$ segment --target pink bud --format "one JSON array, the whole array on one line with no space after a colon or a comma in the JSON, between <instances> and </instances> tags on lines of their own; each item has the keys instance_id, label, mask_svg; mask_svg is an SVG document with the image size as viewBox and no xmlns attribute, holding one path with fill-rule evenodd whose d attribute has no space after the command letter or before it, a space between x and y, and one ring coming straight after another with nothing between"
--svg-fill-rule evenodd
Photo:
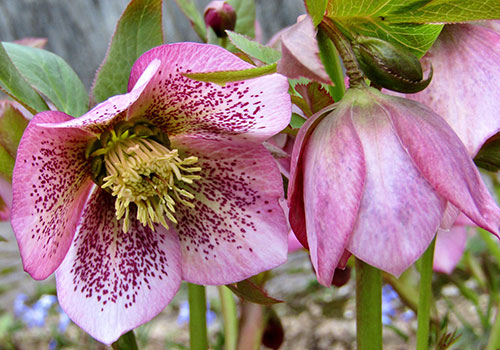
<instances>
[{"instance_id":1,"label":"pink bud","mask_svg":"<svg viewBox=\"0 0 500 350\"><path fill-rule=\"evenodd\" d=\"M224 1L213 1L206 6L204 13L204 19L207 26L212 28L218 37L222 38L227 36L225 30L234 30L236 22L236 13L233 7L229 4Z\"/></svg>"}]
</instances>

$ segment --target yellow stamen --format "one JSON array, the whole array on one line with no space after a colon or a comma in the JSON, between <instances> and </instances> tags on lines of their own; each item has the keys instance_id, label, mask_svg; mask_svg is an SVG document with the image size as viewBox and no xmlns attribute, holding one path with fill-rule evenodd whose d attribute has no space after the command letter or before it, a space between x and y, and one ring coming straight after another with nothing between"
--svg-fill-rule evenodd
<instances>
[{"instance_id":1,"label":"yellow stamen","mask_svg":"<svg viewBox=\"0 0 500 350\"><path fill-rule=\"evenodd\" d=\"M168 229L166 218L173 223L177 223L175 216L175 205L180 203L194 209L194 204L190 202L195 196L187 190L179 187L181 183L191 184L194 180L198 180L201 176L192 174L201 171L200 167L193 166L199 159L193 156L181 159L178 154L178 149L171 150L152 139L117 136L113 133L111 143L105 147L104 159L107 176L103 180L102 189L108 188L116 198L115 205L115 213L118 220L123 219L123 231L127 232L130 224L129 211L129 203L135 203L137 207L137 219L145 226L149 226L152 230L157 222ZM102 153L102 149L97 151Z\"/></svg>"}]
</instances>

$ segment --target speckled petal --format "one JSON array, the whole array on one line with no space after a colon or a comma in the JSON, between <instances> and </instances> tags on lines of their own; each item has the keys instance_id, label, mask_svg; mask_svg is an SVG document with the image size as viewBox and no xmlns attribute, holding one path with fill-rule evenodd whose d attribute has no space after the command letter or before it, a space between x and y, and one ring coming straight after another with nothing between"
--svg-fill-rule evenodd
<instances>
[{"instance_id":1,"label":"speckled petal","mask_svg":"<svg viewBox=\"0 0 500 350\"><path fill-rule=\"evenodd\" d=\"M190 185L190 191L197 196L193 201L194 209L179 206L176 215L179 224L175 226L181 242L182 253L183 279L196 284L227 284L242 280L283 263L287 256L287 223L279 201L283 196L283 187L280 173L270 153L262 145L228 143L220 141L211 141L185 138L172 139L172 145L191 154L199 157L201 179Z\"/></svg>"},{"instance_id":2,"label":"speckled petal","mask_svg":"<svg viewBox=\"0 0 500 350\"><path fill-rule=\"evenodd\" d=\"M460 260L465 249L467 237L466 227L462 226L455 226L448 230L439 230L437 235L434 255L433 270L439 272L449 274L452 272Z\"/></svg>"},{"instance_id":3,"label":"speckled petal","mask_svg":"<svg viewBox=\"0 0 500 350\"><path fill-rule=\"evenodd\" d=\"M485 141L500 130L500 119L497 114L500 109L500 99L497 94L500 89L500 35L493 31L476 25L466 24L446 25L435 44L424 58L424 62L428 65L432 64L434 73L430 86L420 93L408 95L408 98L416 100L428 106L447 121L465 145L470 155L474 156Z\"/></svg>"},{"instance_id":4,"label":"speckled petal","mask_svg":"<svg viewBox=\"0 0 500 350\"><path fill-rule=\"evenodd\" d=\"M211 45L192 43L177 43L157 47L142 55L133 66L129 82L129 88L134 86L139 76L152 59L160 59L162 64L145 92L144 101L151 101L150 105L138 106L139 111L134 108L134 114L142 114L164 129L170 135L187 134L219 139L234 135L241 139L246 139L260 142L277 133L288 125L291 114L291 104L288 92L288 83L286 78L278 74L273 74L241 82L227 83L224 87L214 84L195 81L184 77L181 73L245 69L253 67L222 48Z\"/></svg>"},{"instance_id":5,"label":"speckled petal","mask_svg":"<svg viewBox=\"0 0 500 350\"><path fill-rule=\"evenodd\" d=\"M126 119L143 116L134 114L134 111L139 111L145 105L149 105L149 101L146 100L143 93L146 87L152 82L152 78L159 68L160 60L152 60L148 66L144 70L141 76L139 76L135 85L127 94L113 96L97 105L84 115L78 118L69 120L65 123L61 123L58 127L69 128L78 128L95 134L99 134L106 130L108 130L114 125L120 121Z\"/></svg>"},{"instance_id":6,"label":"speckled petal","mask_svg":"<svg viewBox=\"0 0 500 350\"><path fill-rule=\"evenodd\" d=\"M18 242L25 270L35 279L43 279L49 276L61 263L73 238L78 219L92 184L89 174L89 165L84 156L86 142L92 135L79 129L55 128L51 126L73 119L64 113L51 111L38 114L29 124L20 143L13 175L13 189L12 226Z\"/></svg>"},{"instance_id":7,"label":"speckled petal","mask_svg":"<svg viewBox=\"0 0 500 350\"><path fill-rule=\"evenodd\" d=\"M352 122L350 103L340 104L338 109L328 115L317 125L305 147L303 167L304 181L303 186L305 215L306 219L307 237L312 263L317 274L318 282L330 287L335 270L346 247L357 218L363 192L366 171L362 146Z\"/></svg>"},{"instance_id":8,"label":"speckled petal","mask_svg":"<svg viewBox=\"0 0 500 350\"><path fill-rule=\"evenodd\" d=\"M158 314L170 301L178 290L181 281L180 248L177 236L159 227L155 233L132 218L129 233L122 233L122 224L115 219L114 200L112 196L99 188L95 188L85 208L73 243L64 261L56 272L57 288L60 305L74 322L96 339L106 344L110 344L122 334L148 321Z\"/></svg>"},{"instance_id":9,"label":"speckled petal","mask_svg":"<svg viewBox=\"0 0 500 350\"><path fill-rule=\"evenodd\" d=\"M497 235L499 234L500 218L500 210L491 196L471 158L463 144L447 123L438 115L421 104L410 100L389 96L385 96L386 101L382 102L389 114L397 134L403 146L420 172L442 197L449 201L477 225Z\"/></svg>"},{"instance_id":10,"label":"speckled petal","mask_svg":"<svg viewBox=\"0 0 500 350\"><path fill-rule=\"evenodd\" d=\"M398 275L415 262L428 246L437 231L446 206L446 200L438 194L420 172L402 146L392 125L388 111L381 106L370 101L364 105L361 101L352 111L355 128L363 145L366 164L366 173L365 188L357 223L349 241L348 250L354 255L364 261L387 272ZM377 98L378 91L370 88L373 98ZM359 97L367 100L367 94ZM435 165L432 161L428 165Z\"/></svg>"}]
</instances>

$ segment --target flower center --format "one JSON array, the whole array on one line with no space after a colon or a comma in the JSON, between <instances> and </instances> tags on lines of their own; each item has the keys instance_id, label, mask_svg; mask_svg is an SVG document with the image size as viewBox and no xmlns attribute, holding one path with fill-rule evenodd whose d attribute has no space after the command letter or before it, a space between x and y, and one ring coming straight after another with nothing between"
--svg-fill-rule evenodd
<instances>
[{"instance_id":1,"label":"flower center","mask_svg":"<svg viewBox=\"0 0 500 350\"><path fill-rule=\"evenodd\" d=\"M153 230L155 222L161 224L168 229L166 218L173 223L177 223L175 216L175 206L180 203L189 207L194 208L190 200L194 199L194 194L183 188L183 184L190 184L195 180L201 179L199 175L194 175L202 169L194 164L199 160L193 156L182 159L176 149L171 150L169 141L166 135L155 126L145 121L140 121L135 123L127 122L118 123L111 132L105 132L90 142L85 156L91 161L92 177L94 182L115 196L115 211L117 220L123 219L123 231L127 232L130 225L129 212L131 202L137 206L137 218L144 226L148 225Z\"/></svg>"}]
</instances>

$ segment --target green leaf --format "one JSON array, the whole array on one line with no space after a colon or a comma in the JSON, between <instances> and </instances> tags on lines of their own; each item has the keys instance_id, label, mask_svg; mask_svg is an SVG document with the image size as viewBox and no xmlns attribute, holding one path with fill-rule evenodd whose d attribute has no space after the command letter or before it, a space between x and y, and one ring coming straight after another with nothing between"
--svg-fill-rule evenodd
<instances>
[{"instance_id":1,"label":"green leaf","mask_svg":"<svg viewBox=\"0 0 500 350\"><path fill-rule=\"evenodd\" d=\"M15 160L12 156L4 147L0 145L0 175L9 180L12 176Z\"/></svg>"},{"instance_id":2,"label":"green leaf","mask_svg":"<svg viewBox=\"0 0 500 350\"><path fill-rule=\"evenodd\" d=\"M0 235L0 242L8 242L8 240L4 237Z\"/></svg>"},{"instance_id":3,"label":"green leaf","mask_svg":"<svg viewBox=\"0 0 500 350\"><path fill-rule=\"evenodd\" d=\"M480 167L487 170L492 172L496 172L500 170L500 132L486 141L477 154L474 159L475 164Z\"/></svg>"},{"instance_id":4,"label":"green leaf","mask_svg":"<svg viewBox=\"0 0 500 350\"><path fill-rule=\"evenodd\" d=\"M33 114L50 109L42 98L30 85L22 76L16 68L9 57L3 45L0 44L0 88L23 105Z\"/></svg>"},{"instance_id":5,"label":"green leaf","mask_svg":"<svg viewBox=\"0 0 500 350\"><path fill-rule=\"evenodd\" d=\"M191 0L174 0L184 14L189 20L195 31L201 39L205 42L207 42L207 35L206 26L202 15L196 7L195 3Z\"/></svg>"},{"instance_id":6,"label":"green leaf","mask_svg":"<svg viewBox=\"0 0 500 350\"><path fill-rule=\"evenodd\" d=\"M255 36L255 25L256 15L255 4L254 0L229 0L226 2L233 7L235 11L237 16L235 29L234 31L252 38L256 37Z\"/></svg>"},{"instance_id":7,"label":"green leaf","mask_svg":"<svg viewBox=\"0 0 500 350\"><path fill-rule=\"evenodd\" d=\"M119 20L109 48L103 63L96 75L92 90L92 95L96 103L103 101L114 95L122 94L126 92L129 75L134 62L145 52L150 49L163 43L162 22L162 0L132 0L127 7Z\"/></svg>"},{"instance_id":8,"label":"green leaf","mask_svg":"<svg viewBox=\"0 0 500 350\"><path fill-rule=\"evenodd\" d=\"M292 113L290 124L290 126L294 129L298 129L307 121L303 117L295 113Z\"/></svg>"},{"instance_id":9,"label":"green leaf","mask_svg":"<svg viewBox=\"0 0 500 350\"><path fill-rule=\"evenodd\" d=\"M228 288L239 297L247 301L259 304L266 305L270 305L283 302L282 301L269 296L261 287L251 281L247 279L233 284L227 285Z\"/></svg>"},{"instance_id":10,"label":"green leaf","mask_svg":"<svg viewBox=\"0 0 500 350\"><path fill-rule=\"evenodd\" d=\"M88 95L82 82L72 68L60 57L48 51L42 49L11 43L2 43L15 66L30 84L43 94L61 111L76 117L85 113L88 109Z\"/></svg>"},{"instance_id":11,"label":"green leaf","mask_svg":"<svg viewBox=\"0 0 500 350\"><path fill-rule=\"evenodd\" d=\"M329 0L304 0L305 4L308 14L312 17L314 25L315 26L317 26L321 21L324 15L328 1Z\"/></svg>"},{"instance_id":12,"label":"green leaf","mask_svg":"<svg viewBox=\"0 0 500 350\"><path fill-rule=\"evenodd\" d=\"M327 6L327 16L332 19L347 36L351 38L357 34L372 37L376 37L383 40L399 44L407 48L419 57L423 56L434 42L439 34L443 26L442 24L425 24L409 23L408 19L404 22L393 22L389 21L390 16L398 13L409 6L408 4L414 4L422 1L411 0L402 3L400 0L375 0L358 2L347 0L330 0Z\"/></svg>"},{"instance_id":13,"label":"green leaf","mask_svg":"<svg viewBox=\"0 0 500 350\"><path fill-rule=\"evenodd\" d=\"M392 23L402 22L423 23L451 23L480 20L496 19L500 19L500 2L497 0L433 0L429 1L418 1L405 7L385 18Z\"/></svg>"},{"instance_id":14,"label":"green leaf","mask_svg":"<svg viewBox=\"0 0 500 350\"><path fill-rule=\"evenodd\" d=\"M240 50L251 57L255 58L261 61L266 64L276 63L281 57L281 53L273 48L265 46L255 41L251 40L247 37L243 35L230 31L226 31L231 42Z\"/></svg>"},{"instance_id":15,"label":"green leaf","mask_svg":"<svg viewBox=\"0 0 500 350\"><path fill-rule=\"evenodd\" d=\"M191 79L204 82L210 82L218 84L223 85L228 82L240 81L254 78L274 73L276 72L276 64L271 64L265 66L252 68L243 70L229 71L206 72L204 73L184 73L183 75Z\"/></svg>"},{"instance_id":16,"label":"green leaf","mask_svg":"<svg viewBox=\"0 0 500 350\"><path fill-rule=\"evenodd\" d=\"M15 158L20 140L28 124L28 120L24 116L21 111L16 108L10 101L4 101L0 103L0 146L4 147L7 152L14 158Z\"/></svg>"}]
</instances>

